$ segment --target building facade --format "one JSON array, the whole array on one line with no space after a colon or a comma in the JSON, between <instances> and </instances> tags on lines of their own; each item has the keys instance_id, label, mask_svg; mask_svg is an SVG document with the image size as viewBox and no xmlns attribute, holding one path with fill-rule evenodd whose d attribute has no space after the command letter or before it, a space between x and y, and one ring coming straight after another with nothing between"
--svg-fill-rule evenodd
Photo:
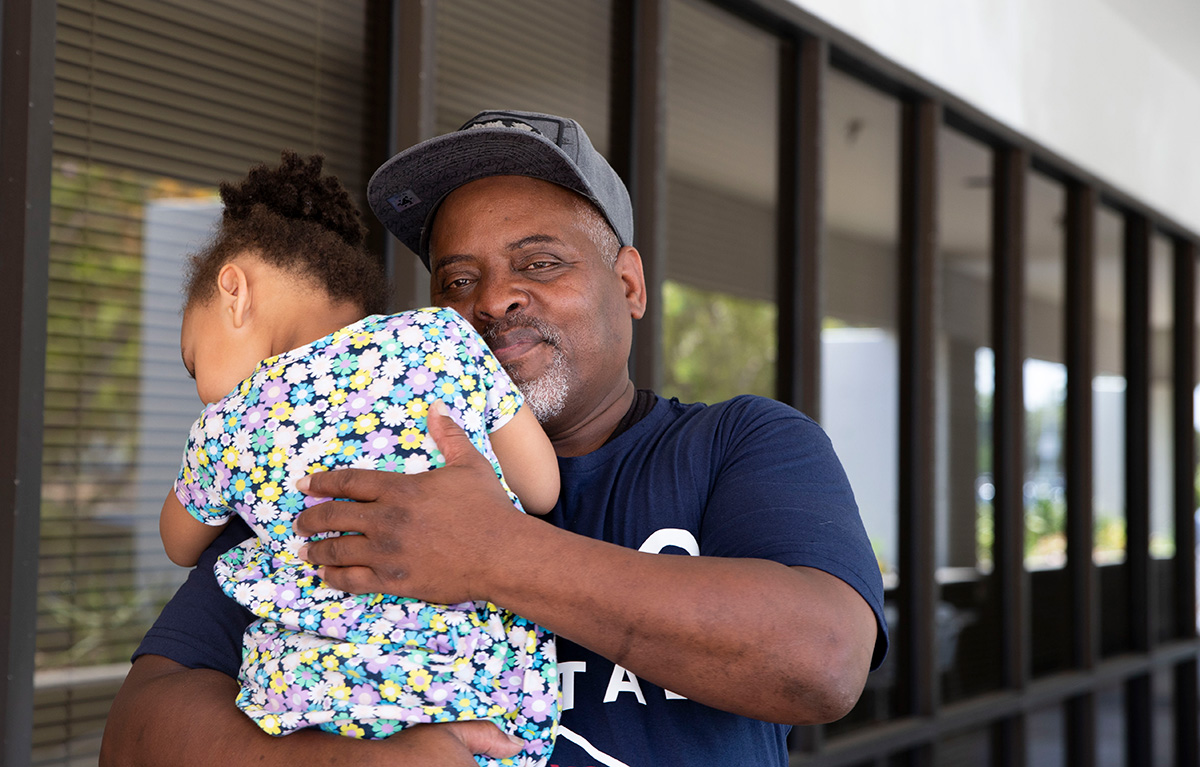
<instances>
[{"instance_id":1,"label":"building facade","mask_svg":"<svg viewBox=\"0 0 1200 767\"><path fill-rule=\"evenodd\" d=\"M185 574L162 554L156 518L199 403L178 356L181 265L217 216L216 185L287 149L320 153L354 191L392 152L456 127L483 108L532 109L576 117L629 185L652 301L636 327L632 369L637 385L686 400L717 400L745 391L776 397L810 414L827 429L846 467L884 575L893 649L850 716L834 724L793 731L794 765L1200 765L1196 567L1197 246L1200 229L1200 147L1187 138L1200 113L1200 85L1185 59L1188 35L1124 0L899 4L826 0L75 0L9 0L0 6L0 212L7 241L0 264L11 297L1 303L0 600L4 607L3 764L94 765L107 710L139 638ZM386 255L398 308L425 302L428 278L415 258L374 226L373 245Z\"/></svg>"}]
</instances>

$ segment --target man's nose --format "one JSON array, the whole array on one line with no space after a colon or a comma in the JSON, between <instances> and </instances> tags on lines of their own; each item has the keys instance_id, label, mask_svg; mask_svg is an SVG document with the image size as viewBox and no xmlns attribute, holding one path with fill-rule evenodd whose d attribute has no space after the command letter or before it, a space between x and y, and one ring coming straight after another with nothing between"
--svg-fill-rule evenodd
<instances>
[{"instance_id":1,"label":"man's nose","mask_svg":"<svg viewBox=\"0 0 1200 767\"><path fill-rule=\"evenodd\" d=\"M529 297L526 291L518 285L516 280L507 275L494 277L490 276L481 283L479 291L479 298L476 304L476 311L483 319L496 320L523 309L528 305Z\"/></svg>"}]
</instances>

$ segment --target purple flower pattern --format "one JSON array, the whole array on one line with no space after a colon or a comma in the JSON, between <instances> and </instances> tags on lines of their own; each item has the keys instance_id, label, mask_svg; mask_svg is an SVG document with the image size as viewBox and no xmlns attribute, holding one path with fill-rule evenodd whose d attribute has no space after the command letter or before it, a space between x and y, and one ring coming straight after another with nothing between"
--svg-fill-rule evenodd
<instances>
[{"instance_id":1,"label":"purple flower pattern","mask_svg":"<svg viewBox=\"0 0 1200 767\"><path fill-rule=\"evenodd\" d=\"M214 570L224 591L260 618L245 632L238 704L263 730L279 736L309 726L352 737L383 738L413 723L487 719L526 741L525 751L510 760L476 757L481 765L546 765L557 729L559 706L553 635L489 602L443 606L383 594L349 594L329 587L295 553L304 540L291 529L295 514L316 502L295 490L295 480L308 473L353 465L406 473L441 466L443 457L424 435L428 405L440 398L504 482L486 433L502 426L521 405L521 395L473 328L451 309L424 309L388 316L371 316L311 344L262 361L252 375L223 400L207 408L192 427L175 494L194 517L209 524L221 524L236 513L247 521L256 534L221 557Z\"/></svg>"}]
</instances>

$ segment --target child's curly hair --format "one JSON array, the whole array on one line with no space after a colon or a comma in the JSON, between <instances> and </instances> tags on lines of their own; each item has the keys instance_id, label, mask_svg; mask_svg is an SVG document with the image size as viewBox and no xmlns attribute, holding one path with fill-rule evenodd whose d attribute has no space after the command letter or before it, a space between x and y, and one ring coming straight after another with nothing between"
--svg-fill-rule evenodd
<instances>
[{"instance_id":1,"label":"child's curly hair","mask_svg":"<svg viewBox=\"0 0 1200 767\"><path fill-rule=\"evenodd\" d=\"M282 151L280 167L273 169L262 163L251 168L246 177L237 184L222 182L219 192L225 209L217 233L203 249L191 255L184 285L185 307L211 300L216 292L216 277L224 265L247 251L272 265L313 281L324 289L331 299L350 301L360 306L366 315L386 312L389 291L381 261L363 247L366 233L357 205L336 176L322 176L323 155L312 155L306 160L291 150Z\"/></svg>"}]
</instances>

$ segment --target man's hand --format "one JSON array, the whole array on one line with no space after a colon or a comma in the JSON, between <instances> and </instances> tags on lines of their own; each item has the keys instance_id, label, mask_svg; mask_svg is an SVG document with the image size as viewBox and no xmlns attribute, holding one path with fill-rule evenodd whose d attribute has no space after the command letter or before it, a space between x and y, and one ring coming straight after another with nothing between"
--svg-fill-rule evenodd
<instances>
[{"instance_id":1,"label":"man's hand","mask_svg":"<svg viewBox=\"0 0 1200 767\"><path fill-rule=\"evenodd\" d=\"M326 532L359 533L312 542L300 551L304 559L323 568L324 579L332 586L353 593L381 592L446 604L488 599L486 564L504 553L502 541L506 528L528 518L515 509L491 467L438 402L428 416L428 431L446 460L442 468L416 475L349 469L311 474L296 485L309 496L353 499L321 503L301 513L295 521L296 532L307 537Z\"/></svg>"}]
</instances>

